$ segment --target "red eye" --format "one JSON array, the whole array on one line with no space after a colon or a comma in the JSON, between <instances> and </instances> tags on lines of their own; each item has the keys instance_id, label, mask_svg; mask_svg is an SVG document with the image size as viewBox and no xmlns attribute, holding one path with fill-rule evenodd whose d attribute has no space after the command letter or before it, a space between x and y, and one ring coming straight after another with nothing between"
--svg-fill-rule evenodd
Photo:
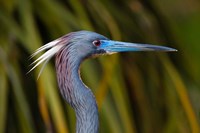
<instances>
[{"instance_id":1,"label":"red eye","mask_svg":"<svg viewBox=\"0 0 200 133\"><path fill-rule=\"evenodd\" d=\"M94 42L93 40L93 45L97 46L97 47L101 45L101 44L100 40L95 40Z\"/></svg>"}]
</instances>

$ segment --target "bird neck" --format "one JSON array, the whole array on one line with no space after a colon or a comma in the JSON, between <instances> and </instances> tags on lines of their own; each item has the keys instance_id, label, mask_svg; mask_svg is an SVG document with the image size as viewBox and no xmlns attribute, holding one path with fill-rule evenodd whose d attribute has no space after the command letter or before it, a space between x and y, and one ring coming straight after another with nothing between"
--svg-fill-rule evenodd
<instances>
[{"instance_id":1,"label":"bird neck","mask_svg":"<svg viewBox=\"0 0 200 133\"><path fill-rule=\"evenodd\" d=\"M94 96L90 89L83 83L80 77L79 71L80 65L83 59L77 56L76 53L77 52L71 53L67 49L63 49L57 54L56 59L56 66L57 78L61 94L71 106L75 111L77 120L76 121L76 133L97 133L99 124L98 117L98 111L96 101Z\"/></svg>"}]
</instances>

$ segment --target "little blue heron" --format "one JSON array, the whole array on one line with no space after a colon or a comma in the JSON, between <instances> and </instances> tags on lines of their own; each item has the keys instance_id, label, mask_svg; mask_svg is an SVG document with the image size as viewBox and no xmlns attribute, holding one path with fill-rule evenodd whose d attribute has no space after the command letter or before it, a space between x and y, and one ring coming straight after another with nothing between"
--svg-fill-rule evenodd
<instances>
[{"instance_id":1,"label":"little blue heron","mask_svg":"<svg viewBox=\"0 0 200 133\"><path fill-rule=\"evenodd\" d=\"M33 62L34 66L30 71L32 70L42 63L44 63L40 71L39 75L40 75L46 64L54 55L56 56L55 61L55 65L58 83L60 91L63 97L71 106L74 110L76 115L76 133L98 133L99 124L98 115L98 110L95 98L93 94L89 88L83 83L81 79L79 70L81 62L86 59L92 57L107 54L111 54L119 52L134 51L176 51L176 49L170 48L168 47L145 44L130 43L110 40L104 36L90 31L79 31L75 32L72 32L57 39L37 49L35 53L33 53L32 57L36 56L39 53L45 50L50 49L47 51L37 59Z\"/></svg>"}]
</instances>

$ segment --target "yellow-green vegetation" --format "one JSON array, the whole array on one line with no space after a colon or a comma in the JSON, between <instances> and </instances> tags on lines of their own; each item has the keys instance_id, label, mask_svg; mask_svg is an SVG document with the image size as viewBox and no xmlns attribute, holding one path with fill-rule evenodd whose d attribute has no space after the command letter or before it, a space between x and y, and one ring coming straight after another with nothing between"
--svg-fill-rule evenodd
<instances>
[{"instance_id":1,"label":"yellow-green vegetation","mask_svg":"<svg viewBox=\"0 0 200 133\"><path fill-rule=\"evenodd\" d=\"M164 45L178 49L178 52L168 53L141 52L133 53L123 53L110 56L104 56L97 59L88 60L83 63L81 69L83 80L92 90L95 94L99 107L100 121L100 133L200 133L200 2L197 0L168 0L164 1L156 0L50 0L1 0L0 3L0 133L8 132L9 133L22 133L49 132L68 133L75 132L75 116L73 111L69 106L62 98L58 90L53 60L48 64L38 80L37 79L39 68L28 74L27 73L31 67L30 65L33 59L29 59L30 55L38 48L44 44L72 31L83 30L89 30L97 32L106 36L114 40L122 40L128 42L137 42Z\"/></svg>"}]
</instances>

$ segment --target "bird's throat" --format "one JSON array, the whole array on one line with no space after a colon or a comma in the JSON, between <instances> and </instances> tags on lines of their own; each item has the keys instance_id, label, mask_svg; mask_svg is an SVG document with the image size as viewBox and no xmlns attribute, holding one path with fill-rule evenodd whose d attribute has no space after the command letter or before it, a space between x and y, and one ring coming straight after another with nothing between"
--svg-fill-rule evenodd
<instances>
[{"instance_id":1,"label":"bird's throat","mask_svg":"<svg viewBox=\"0 0 200 133\"><path fill-rule=\"evenodd\" d=\"M77 120L76 125L76 132L79 133L97 133L99 124L98 117L98 111L96 101L94 96L90 89L89 88L85 86L80 77L79 70L80 64L83 60L76 55L77 54L70 53L68 49L67 48L62 50L57 54L56 59L56 66L57 78L60 90L61 93L64 98L72 107L75 111Z\"/></svg>"}]
</instances>

